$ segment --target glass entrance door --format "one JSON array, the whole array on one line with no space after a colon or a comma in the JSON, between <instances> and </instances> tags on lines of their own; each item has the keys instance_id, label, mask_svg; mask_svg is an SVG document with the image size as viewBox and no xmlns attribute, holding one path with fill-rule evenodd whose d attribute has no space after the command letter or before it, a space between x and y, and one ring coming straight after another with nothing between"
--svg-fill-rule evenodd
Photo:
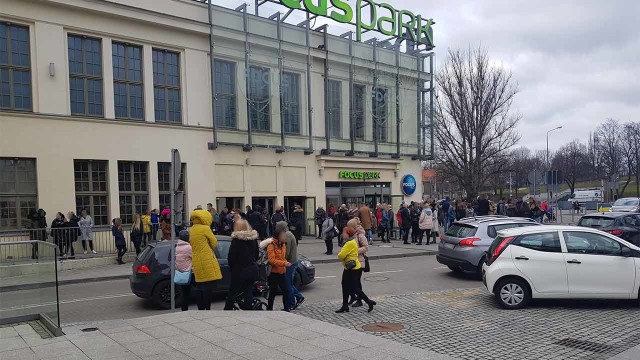
<instances>
[{"instance_id":1,"label":"glass entrance door","mask_svg":"<svg viewBox=\"0 0 640 360\"><path fill-rule=\"evenodd\" d=\"M314 197L307 197L305 200L304 211L305 209L306 224L305 228L304 235L311 236L315 235L315 220L316 198Z\"/></svg>"}]
</instances>

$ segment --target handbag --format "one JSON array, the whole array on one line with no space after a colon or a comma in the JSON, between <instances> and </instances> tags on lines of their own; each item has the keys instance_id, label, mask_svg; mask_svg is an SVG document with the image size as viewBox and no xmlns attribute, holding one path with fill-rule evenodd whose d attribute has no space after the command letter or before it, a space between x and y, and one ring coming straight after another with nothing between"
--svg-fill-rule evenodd
<instances>
[{"instance_id":1,"label":"handbag","mask_svg":"<svg viewBox=\"0 0 640 360\"><path fill-rule=\"evenodd\" d=\"M346 270L353 270L356 266L356 261L354 260L350 260L346 262L345 263L344 265Z\"/></svg>"},{"instance_id":2,"label":"handbag","mask_svg":"<svg viewBox=\"0 0 640 360\"><path fill-rule=\"evenodd\" d=\"M364 261L365 259L364 265L363 272L370 272L370 265L368 256L364 255Z\"/></svg>"},{"instance_id":3,"label":"handbag","mask_svg":"<svg viewBox=\"0 0 640 360\"><path fill-rule=\"evenodd\" d=\"M191 281L191 277L192 271L190 270L184 272L177 270L175 270L174 275L174 283L177 285L189 285Z\"/></svg>"}]
</instances>

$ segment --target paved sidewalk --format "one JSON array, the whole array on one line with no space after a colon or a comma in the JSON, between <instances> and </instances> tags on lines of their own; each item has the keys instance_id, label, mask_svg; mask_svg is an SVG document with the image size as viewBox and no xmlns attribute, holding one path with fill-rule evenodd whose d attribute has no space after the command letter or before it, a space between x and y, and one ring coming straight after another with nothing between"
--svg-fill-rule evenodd
<instances>
[{"instance_id":1,"label":"paved sidewalk","mask_svg":"<svg viewBox=\"0 0 640 360\"><path fill-rule=\"evenodd\" d=\"M248 359L271 360L322 359L333 360L364 359L371 360L401 359L430 360L456 360L450 357L399 343L383 338L281 311L268 312L216 311L188 311L128 320L119 320L80 324L63 329L67 336L44 339L23 326L0 328L0 360L71 359L124 359L131 360L152 359L156 360L201 359L214 359L237 360Z\"/></svg>"},{"instance_id":2,"label":"paved sidewalk","mask_svg":"<svg viewBox=\"0 0 640 360\"><path fill-rule=\"evenodd\" d=\"M126 265L110 264L86 268L58 271L58 278L59 284L68 284L123 279L128 278L131 274L131 263L134 257L129 257ZM391 244L385 244L375 240L368 253L371 260L433 255L437 253L437 245L404 245L400 240L392 240ZM333 263L339 262L337 256L340 248L334 243L334 255L325 255L326 247L323 240L304 237L299 244L299 254L308 257L314 264ZM0 282L0 291L10 291L34 288L42 285L42 275L34 274L3 278ZM97 258L103 263L104 256ZM80 261L90 261L86 258ZM75 260L64 260L68 262ZM115 261L115 254L112 259Z\"/></svg>"}]
</instances>

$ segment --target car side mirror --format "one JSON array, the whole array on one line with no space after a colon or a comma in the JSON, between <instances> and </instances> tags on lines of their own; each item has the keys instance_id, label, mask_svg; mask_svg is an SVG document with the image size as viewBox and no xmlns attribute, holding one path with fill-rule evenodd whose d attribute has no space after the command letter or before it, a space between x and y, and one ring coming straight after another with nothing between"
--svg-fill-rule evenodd
<instances>
[{"instance_id":1,"label":"car side mirror","mask_svg":"<svg viewBox=\"0 0 640 360\"><path fill-rule=\"evenodd\" d=\"M622 247L621 252L621 256L624 257L631 257L633 254L632 250L630 248L626 247Z\"/></svg>"}]
</instances>

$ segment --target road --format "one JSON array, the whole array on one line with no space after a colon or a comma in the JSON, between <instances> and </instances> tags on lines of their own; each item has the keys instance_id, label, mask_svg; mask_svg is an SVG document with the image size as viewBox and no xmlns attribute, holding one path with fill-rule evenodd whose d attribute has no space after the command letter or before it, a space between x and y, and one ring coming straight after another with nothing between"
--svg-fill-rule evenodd
<instances>
[{"instance_id":1,"label":"road","mask_svg":"<svg viewBox=\"0 0 640 360\"><path fill-rule=\"evenodd\" d=\"M476 288L482 285L477 276L454 274L437 262L434 255L396 259L377 260L371 262L372 272L365 274L363 283L365 292L373 298L377 296L462 288ZM131 293L128 280L114 280L61 286L59 290L60 302L60 317L62 325L88 321L129 318L157 315L161 312L148 302L138 298ZM316 281L302 290L307 303L311 304L341 299L340 279L342 270L339 264L316 264ZM32 299L43 299L37 290L22 290L3 294L3 300L0 306L0 312L21 307L38 307L39 302ZM213 310L221 310L224 306L224 298L218 297L213 305ZM281 303L276 298L276 308Z\"/></svg>"}]
</instances>

